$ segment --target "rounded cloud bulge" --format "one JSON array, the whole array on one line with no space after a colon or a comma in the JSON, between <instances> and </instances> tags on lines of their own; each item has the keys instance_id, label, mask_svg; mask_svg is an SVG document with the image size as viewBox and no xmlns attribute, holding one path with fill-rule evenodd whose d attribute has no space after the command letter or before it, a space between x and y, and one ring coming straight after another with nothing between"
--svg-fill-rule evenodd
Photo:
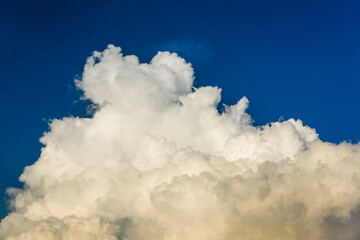
<instances>
[{"instance_id":1,"label":"rounded cloud bulge","mask_svg":"<svg viewBox=\"0 0 360 240\"><path fill-rule=\"evenodd\" d=\"M356 240L360 238L358 227L360 223L360 145L343 142L338 145L320 140L315 130L294 119L255 127L250 115L246 113L249 101L245 96L234 105L224 107L224 111L219 112L217 107L221 99L221 88L208 86L193 89L194 73L192 66L175 53L160 52L148 63L141 63L135 55L124 56L119 47L110 45L103 52L95 52L86 62L82 78L76 81L76 86L83 91L83 97L98 106L92 116L87 118L69 117L52 120L49 130L40 140L44 146L38 160L32 165L25 168L20 178L24 185L23 189L8 188L10 212L0 223L0 239L15 240L60 240L85 239L126 240L230 240L234 239L251 240L322 240Z\"/></svg>"}]
</instances>

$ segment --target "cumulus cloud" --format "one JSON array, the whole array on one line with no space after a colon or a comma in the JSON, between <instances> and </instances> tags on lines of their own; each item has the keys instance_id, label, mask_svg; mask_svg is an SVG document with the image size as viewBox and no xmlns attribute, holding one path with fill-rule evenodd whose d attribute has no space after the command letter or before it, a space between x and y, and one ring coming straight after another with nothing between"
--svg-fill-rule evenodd
<instances>
[{"instance_id":1,"label":"cumulus cloud","mask_svg":"<svg viewBox=\"0 0 360 240\"><path fill-rule=\"evenodd\" d=\"M355 240L360 238L359 224L360 184L360 145L343 142L338 145L321 141L315 130L303 124L301 120L291 119L258 127L253 126L251 118L246 112L248 100L244 97L232 106L225 106L224 111L219 113L217 109L221 96L221 89L214 87L193 88L194 73L191 65L174 53L160 52L148 63L140 63L136 56L123 56L120 48L110 45L102 52L96 52L87 60L82 77L75 85L84 92L84 98L98 106L92 117L87 118L69 117L53 120L48 131L40 138L43 145L40 158L31 166L26 167L19 180L25 184L23 189L8 188L11 212L0 223L0 239L19 240L69 240L73 239L138 240L142 239L187 240L230 240L234 239L251 240L303 240L336 239Z\"/></svg>"}]
</instances>

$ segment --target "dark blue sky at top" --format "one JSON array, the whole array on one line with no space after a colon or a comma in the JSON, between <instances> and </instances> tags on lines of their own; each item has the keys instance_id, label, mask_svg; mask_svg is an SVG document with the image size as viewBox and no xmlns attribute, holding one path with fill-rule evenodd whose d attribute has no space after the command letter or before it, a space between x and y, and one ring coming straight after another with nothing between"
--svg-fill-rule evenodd
<instances>
[{"instance_id":1,"label":"dark blue sky at top","mask_svg":"<svg viewBox=\"0 0 360 240\"><path fill-rule=\"evenodd\" d=\"M136 54L142 62L147 62L160 50L176 51L193 65L196 77L195 86L214 85L223 88L222 103L233 104L244 95L250 99L250 112L257 126L283 118L301 118L305 124L317 129L321 139L333 142L347 140L356 143L360 140L359 108L360 72L360 1L293 1L289 0L279 1L116 1L109 0L97 1L21 1L0 1L0 45L1 49L0 68L0 104L1 109L0 162L0 191L3 199L6 186L22 186L16 181L26 165L32 164L39 156L41 146L38 139L47 128L47 120L67 116L85 116L86 102L77 101L82 94L74 88L73 79L80 75L87 57L95 50L102 50L110 43L122 47L124 54ZM5 216L5 203L0 199L0 217Z\"/></svg>"}]
</instances>

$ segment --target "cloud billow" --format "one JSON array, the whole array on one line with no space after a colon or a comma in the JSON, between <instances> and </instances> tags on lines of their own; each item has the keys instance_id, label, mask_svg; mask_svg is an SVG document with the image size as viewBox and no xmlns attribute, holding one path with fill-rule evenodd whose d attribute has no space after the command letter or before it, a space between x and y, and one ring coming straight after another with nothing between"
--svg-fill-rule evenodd
<instances>
[{"instance_id":1,"label":"cloud billow","mask_svg":"<svg viewBox=\"0 0 360 240\"><path fill-rule=\"evenodd\" d=\"M248 101L245 97L232 106L226 106L220 114L217 109L221 96L221 89L214 87L193 88L194 73L191 65L174 53L160 52L148 63L140 63L136 56L123 56L120 48L110 45L102 52L96 52L88 59L81 79L76 81L76 86L84 92L83 97L98 106L91 118L68 117L52 120L50 130L40 139L44 146L40 157L33 165L26 167L19 180L25 184L23 189L9 188L11 212L0 223L0 239L17 240L69 240L82 239L127 240L154 239L175 240L262 240L266 239L279 240L359 239L360 169L360 145L344 142L338 145L321 141L314 129L304 125L300 120L291 119L258 127L253 126L251 118L246 112Z\"/></svg>"}]
</instances>

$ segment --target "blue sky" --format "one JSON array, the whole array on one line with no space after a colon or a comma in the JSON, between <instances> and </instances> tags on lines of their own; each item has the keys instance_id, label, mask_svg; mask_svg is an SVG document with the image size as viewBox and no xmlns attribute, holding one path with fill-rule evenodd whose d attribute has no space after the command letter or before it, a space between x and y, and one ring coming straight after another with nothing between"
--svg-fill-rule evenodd
<instances>
[{"instance_id":1,"label":"blue sky","mask_svg":"<svg viewBox=\"0 0 360 240\"><path fill-rule=\"evenodd\" d=\"M80 94L75 88L72 80L81 74L86 58L95 50L103 50L110 43L122 47L124 54L135 54L145 63L160 50L176 51L193 65L196 77L195 86L216 85L223 89L223 103L232 104L243 96L247 96L251 102L249 112L258 125L284 118L301 118L305 124L317 129L322 140L333 142L348 140L356 143L360 138L359 110L360 70L360 1L143 1L1 1L0 10L1 77L0 100L2 112L1 122L2 132L0 139L0 191L3 199L6 186L20 186L17 179L25 166L31 164L38 158L41 146L38 139L47 128L47 120L71 115L84 117L86 102L78 101ZM5 216L5 202L1 201L1 217Z\"/></svg>"}]
</instances>

